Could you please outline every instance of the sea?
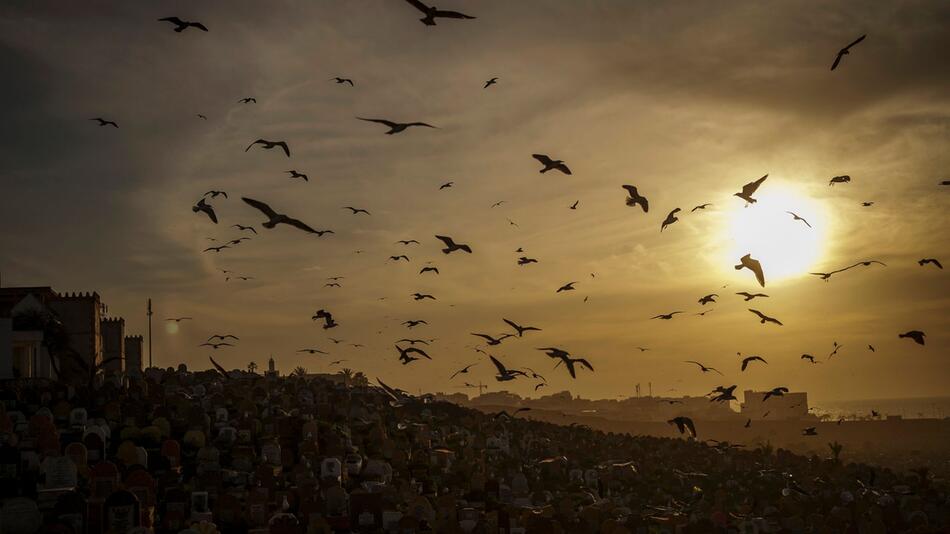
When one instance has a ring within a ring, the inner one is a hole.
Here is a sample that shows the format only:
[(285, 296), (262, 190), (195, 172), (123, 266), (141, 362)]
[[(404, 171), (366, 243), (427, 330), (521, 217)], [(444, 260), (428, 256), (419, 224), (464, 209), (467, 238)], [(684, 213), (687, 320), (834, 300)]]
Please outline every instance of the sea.
[(827, 414), (831, 419), (845, 418), (849, 419), (870, 417), (873, 410), (884, 416), (899, 415), (906, 419), (915, 418), (945, 418), (950, 417), (950, 395), (940, 397), (927, 397), (883, 399), (809, 401), (813, 414), (820, 416)]

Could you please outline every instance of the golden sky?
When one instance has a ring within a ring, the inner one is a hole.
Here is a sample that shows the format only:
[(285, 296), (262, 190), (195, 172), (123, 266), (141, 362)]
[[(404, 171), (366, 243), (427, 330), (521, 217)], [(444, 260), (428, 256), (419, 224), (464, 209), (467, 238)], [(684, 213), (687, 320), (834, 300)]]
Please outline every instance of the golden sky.
[[(826, 400), (950, 394), (950, 282), (947, 271), (915, 263), (930, 256), (950, 264), (950, 187), (937, 185), (950, 177), (950, 6), (945, 2), (737, 2), (713, 5), (683, 2), (463, 1), (439, 3), (478, 17), (424, 26), (406, 2), (356, 0), (347, 2), (67, 3), (0, 8), (0, 62), (8, 76), (0, 91), (5, 126), (0, 132), (0, 266), (4, 285), (51, 285), (59, 291), (97, 290), (133, 332), (144, 332), (144, 299), (155, 300), (155, 363), (207, 367), (209, 351), (196, 346), (215, 332), (239, 335), (239, 345), (213, 354), (228, 369), (275, 357), (284, 372), (298, 365), (323, 373), (332, 359), (408, 390), (457, 391), (447, 377), (464, 364), (479, 362), (466, 380), (533, 395), (535, 381), (494, 382), (494, 370), (469, 332), (506, 333), (503, 317), (544, 330), (506, 341), (490, 351), (511, 367), (530, 367), (548, 378), (550, 392), (566, 389), (589, 398), (633, 394), (634, 384), (652, 382), (654, 394), (702, 394), (722, 383), (747, 388), (789, 387)], [(239, 200), (251, 196), (332, 234), (319, 238), (285, 226), (265, 231), (260, 214)], [(572, 378), (534, 347), (557, 346), (589, 359), (597, 371)], [(401, 366), (392, 342), (403, 337), (437, 338), (427, 350), (434, 359)], [(429, 122), (440, 129), (415, 128), (393, 136), (355, 116)], [(261, 235), (221, 254), (200, 252), (211, 243), (241, 237), (232, 224), (253, 224)], [(212, 200), (220, 225), (189, 208), (209, 189), (227, 190), (231, 198)], [(745, 251), (763, 260), (768, 287), (758, 288), (750, 271), (732, 269)], [(176, 33), (155, 19), (172, 15), (203, 22), (210, 30)], [(748, 208), (732, 193), (768, 172), (756, 205)], [(651, 201), (649, 214), (624, 205), (623, 183), (634, 185)], [(806, 273), (837, 269), (868, 258), (886, 262), (836, 275), (827, 284)], [(574, 173), (540, 173), (533, 152), (565, 160)], [(244, 148), (257, 138), (287, 140), (293, 155)], [(443, 255), (436, 233), (470, 244), (475, 253)], [(326, 332), (309, 318), (320, 307), (331, 311), (340, 326)], [(837, 50), (865, 32), (869, 36), (830, 73)], [(760, 355), (770, 362), (740, 373), (737, 353)], [(184, 315), (196, 317), (172, 335), (160, 319)], [(928, 333), (924, 348), (896, 335), (914, 328)], [(785, 326), (759, 325), (749, 306), (781, 319)], [(703, 375), (683, 360), (699, 360), (727, 375)], [(771, 297), (746, 303), (734, 292), (762, 290)], [(679, 221), (660, 233), (661, 220), (679, 206)], [(89, 117), (115, 119), (120, 129), (96, 127)], [(222, 267), (255, 279), (224, 282)], [(295, 354), (303, 347), (320, 347), (332, 357)], [(400, 322), (421, 317), (431, 323), (408, 331)], [(517, 247), (540, 263), (518, 267)], [(285, 177), (289, 168), (309, 174), (309, 183)], [(718, 292), (720, 303), (699, 306), (697, 298)], [(345, 276), (340, 289), (322, 287), (330, 276)], [(667, 322), (649, 318), (675, 310), (687, 312)], [(367, 208), (373, 215), (352, 215), (341, 206)], [(353, 79), (356, 87), (329, 82), (335, 75)], [(417, 274), (430, 260), (442, 274)], [(798, 357), (811, 353), (824, 363), (809, 366)], [(783, 211), (797, 212), (812, 224), (811, 230)], [(554, 293), (569, 281), (579, 281), (574, 292)], [(852, 176), (849, 184), (827, 185), (837, 175)], [(835, 340), (845, 348), (825, 362)], [(398, 246), (398, 239), (418, 239), (421, 245)], [(413, 301), (416, 290), (438, 300)], [(387, 260), (407, 253), (410, 263)], [(252, 95), (257, 104), (235, 103)]]

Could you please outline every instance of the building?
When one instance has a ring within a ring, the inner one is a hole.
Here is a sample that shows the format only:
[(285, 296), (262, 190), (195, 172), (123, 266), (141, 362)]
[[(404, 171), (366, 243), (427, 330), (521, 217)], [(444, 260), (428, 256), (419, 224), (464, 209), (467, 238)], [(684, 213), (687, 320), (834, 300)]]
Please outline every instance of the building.
[(128, 376), (137, 377), (142, 377), (144, 346), (144, 338), (140, 335), (125, 336), (125, 354), (124, 371)]
[(792, 419), (796, 420), (810, 417), (806, 392), (790, 392), (780, 396), (770, 396), (766, 401), (765, 396), (767, 392), (760, 391), (744, 390), (743, 399), (741, 406), (741, 414), (746, 417), (752, 419), (788, 420)]
[[(67, 349), (80, 358), (86, 367), (95, 368), (102, 364), (104, 357), (119, 358), (103, 367), (106, 372), (124, 373), (126, 344), (124, 319), (118, 318), (103, 319), (104, 307), (97, 293), (58, 293), (48, 286), (32, 287), (0, 287), (0, 379), (21, 378), (58, 378), (59, 372), (74, 373), (78, 362), (71, 358), (61, 362), (59, 357), (51, 357), (50, 352), (61, 354)], [(137, 358), (141, 361), (141, 341)]]

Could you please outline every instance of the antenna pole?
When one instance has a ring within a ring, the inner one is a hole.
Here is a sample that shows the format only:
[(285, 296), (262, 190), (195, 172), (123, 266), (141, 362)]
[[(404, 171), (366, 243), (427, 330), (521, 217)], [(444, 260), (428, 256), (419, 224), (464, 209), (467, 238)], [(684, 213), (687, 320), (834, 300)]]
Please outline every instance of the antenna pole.
[(148, 298), (147, 303), (147, 310), (148, 324), (147, 328), (148, 340), (148, 357), (149, 367), (152, 367), (152, 333), (151, 335), (152, 317), (153, 314), (152, 309), (152, 303), (151, 298)]

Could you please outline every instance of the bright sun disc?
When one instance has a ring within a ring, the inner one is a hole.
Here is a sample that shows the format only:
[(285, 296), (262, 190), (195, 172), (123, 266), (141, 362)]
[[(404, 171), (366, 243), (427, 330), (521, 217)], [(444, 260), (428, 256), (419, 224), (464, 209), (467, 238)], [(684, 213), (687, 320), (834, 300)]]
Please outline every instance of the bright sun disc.
[[(792, 190), (771, 184), (767, 184), (762, 190), (754, 195), (758, 202), (743, 208), (741, 199), (736, 199), (739, 204), (729, 215), (727, 230), (729, 237), (729, 261), (736, 265), (741, 256), (749, 253), (762, 264), (767, 283), (807, 273), (821, 257), (825, 232), (825, 218), (819, 205), (814, 201)], [(806, 220), (812, 227), (807, 226), (804, 221), (796, 220), (789, 212), (793, 212)]]

